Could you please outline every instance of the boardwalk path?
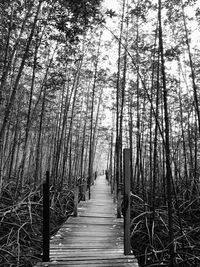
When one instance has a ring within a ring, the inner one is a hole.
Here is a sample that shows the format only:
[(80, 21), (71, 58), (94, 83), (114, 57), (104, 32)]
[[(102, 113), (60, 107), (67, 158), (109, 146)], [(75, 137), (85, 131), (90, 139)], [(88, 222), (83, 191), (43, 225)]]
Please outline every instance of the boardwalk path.
[(78, 217), (70, 217), (55, 236), (51, 239), (50, 251), (51, 263), (40, 263), (36, 266), (50, 266), (52, 267), (63, 266), (97, 267), (126, 266), (138, 267), (137, 260), (132, 256), (124, 256), (123, 251), (123, 219), (116, 219), (116, 212), (110, 192), (110, 188), (107, 183), (105, 176), (99, 176), (95, 182), (95, 184), (91, 189), (91, 199), (87, 201), (79, 203), (78, 213)]

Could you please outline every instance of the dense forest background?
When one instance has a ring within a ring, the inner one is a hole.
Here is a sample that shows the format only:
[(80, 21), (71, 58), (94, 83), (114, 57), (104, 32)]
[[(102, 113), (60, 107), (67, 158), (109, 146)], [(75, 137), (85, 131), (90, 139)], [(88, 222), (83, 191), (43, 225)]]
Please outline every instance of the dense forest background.
[(51, 232), (55, 232), (59, 226), (73, 210), (74, 188), (78, 181), (84, 186), (80, 198), (84, 199), (86, 186), (92, 182), (95, 171), (107, 170), (117, 208), (118, 218), (124, 212), (121, 198), (123, 179), (122, 151), (126, 146), (131, 149), (130, 159), (131, 177), (131, 232), (132, 248), (142, 266), (200, 266), (199, 207), (200, 196), (199, 179), (200, 174), (199, 153), (200, 120), (199, 91), (199, 63), (200, 12), (198, 0), (174, 0), (142, 1), (126, 0), (112, 1), (90, 0), (73, 1), (67, 0), (12, 0), (0, 0), (0, 200), (0, 266), (31, 266), (41, 258), (42, 214), (42, 185), (47, 171), (50, 171), (51, 197)]

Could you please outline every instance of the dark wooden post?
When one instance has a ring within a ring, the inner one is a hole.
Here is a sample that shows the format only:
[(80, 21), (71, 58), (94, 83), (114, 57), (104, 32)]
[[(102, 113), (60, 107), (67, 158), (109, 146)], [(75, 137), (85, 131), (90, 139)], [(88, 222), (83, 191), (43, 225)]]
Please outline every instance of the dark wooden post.
[(86, 200), (86, 196), (87, 186), (87, 179), (84, 177), (82, 180), (82, 199), (80, 200), (85, 201)]
[(73, 216), (76, 217), (78, 216), (78, 204), (79, 190), (79, 180), (77, 180), (75, 184), (74, 191), (74, 209)]
[(50, 260), (49, 254), (50, 246), (50, 210), (49, 191), (49, 171), (47, 171), (46, 174), (46, 180), (44, 184), (43, 185), (43, 262), (49, 262)]
[(88, 197), (90, 201), (91, 198), (91, 173), (88, 178)]
[(131, 253), (130, 233), (130, 149), (125, 148), (123, 151), (123, 163), (124, 171), (123, 169), (124, 177), (124, 254), (126, 255), (130, 255)]

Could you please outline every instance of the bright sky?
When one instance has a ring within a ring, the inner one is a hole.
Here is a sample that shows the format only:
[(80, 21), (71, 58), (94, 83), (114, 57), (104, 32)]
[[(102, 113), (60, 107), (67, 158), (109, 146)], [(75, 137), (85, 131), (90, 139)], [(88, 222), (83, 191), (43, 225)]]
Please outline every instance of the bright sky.
[(106, 9), (111, 9), (115, 11), (118, 11), (120, 7), (119, 1), (117, 0), (104, 0), (103, 7), (108, 8)]

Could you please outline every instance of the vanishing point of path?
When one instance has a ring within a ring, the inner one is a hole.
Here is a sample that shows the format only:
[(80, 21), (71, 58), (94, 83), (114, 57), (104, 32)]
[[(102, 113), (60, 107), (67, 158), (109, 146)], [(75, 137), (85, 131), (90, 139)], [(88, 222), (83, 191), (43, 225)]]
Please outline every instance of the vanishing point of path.
[(50, 246), (50, 253), (51, 263), (38, 263), (37, 267), (44, 266), (57, 267), (61, 266), (100, 267), (107, 267), (116, 266), (126, 267), (130, 266), (134, 267), (138, 267), (137, 261), (133, 255), (127, 256), (124, 255), (123, 240), (123, 219), (116, 219), (116, 209), (110, 192), (110, 188), (107, 183), (105, 176), (99, 176), (95, 182), (94, 186), (91, 187), (91, 199), (86, 201), (80, 201), (78, 209), (78, 217), (70, 217), (53, 238), (52, 238)]

